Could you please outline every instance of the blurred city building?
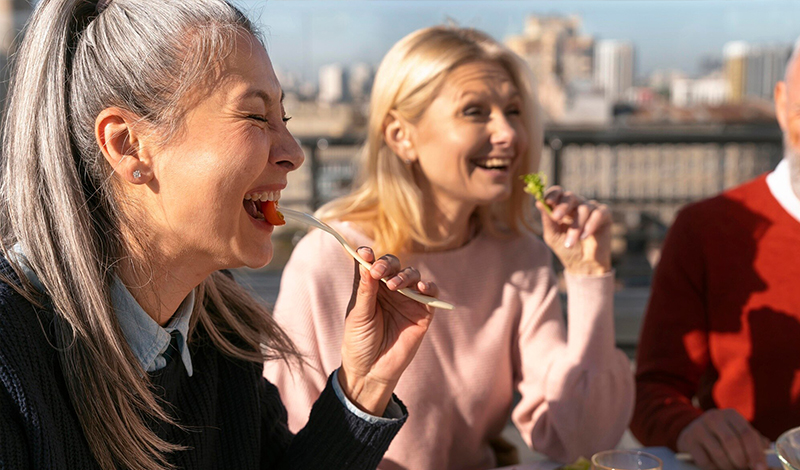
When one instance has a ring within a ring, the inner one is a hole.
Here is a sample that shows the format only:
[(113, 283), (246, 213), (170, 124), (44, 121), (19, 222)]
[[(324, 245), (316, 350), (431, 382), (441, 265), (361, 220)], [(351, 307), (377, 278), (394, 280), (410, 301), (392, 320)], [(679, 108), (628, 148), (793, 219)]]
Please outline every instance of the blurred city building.
[[(506, 37), (505, 44), (527, 62), (536, 80), (535, 87), (548, 120), (576, 122), (581, 114), (573, 110), (589, 107), (594, 109), (597, 105), (593, 90), (585, 85), (592, 82), (594, 74), (594, 39), (580, 32), (581, 19), (576, 16), (566, 17), (529, 15), (526, 20), (523, 34)], [(596, 115), (592, 114), (587, 120), (597, 122)], [(583, 100), (583, 94), (587, 94), (588, 103)]]
[(351, 67), (350, 73), (349, 90), (350, 96), (354, 102), (368, 102), (374, 79), (375, 71), (372, 65), (364, 63), (359, 63)]
[(597, 43), (595, 54), (595, 79), (599, 87), (604, 90), (606, 97), (612, 100), (616, 100), (624, 96), (633, 85), (634, 71), (634, 49), (632, 44), (628, 42), (609, 40), (604, 40)]
[(730, 93), (728, 80), (719, 72), (714, 72), (708, 76), (696, 79), (684, 78), (679, 78), (673, 79), (670, 85), (670, 95), (672, 105), (683, 108), (700, 105), (718, 106), (726, 102)]
[(329, 104), (343, 102), (348, 98), (347, 78), (345, 68), (340, 64), (329, 64), (321, 67), (319, 71), (319, 94), (318, 99), (321, 103), (325, 103)]
[(792, 46), (787, 44), (775, 45), (753, 45), (740, 41), (727, 43), (723, 49), (725, 78), (728, 82), (729, 90), (728, 102), (739, 103), (747, 99), (754, 99), (773, 100), (774, 85), (784, 77), (786, 63), (791, 55)]

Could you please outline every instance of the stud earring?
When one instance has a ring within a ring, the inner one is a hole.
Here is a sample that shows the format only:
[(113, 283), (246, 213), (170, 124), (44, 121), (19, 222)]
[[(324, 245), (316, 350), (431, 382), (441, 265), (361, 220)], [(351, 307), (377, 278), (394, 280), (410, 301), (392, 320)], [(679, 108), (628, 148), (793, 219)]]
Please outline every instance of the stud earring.
[(133, 173), (133, 177), (137, 179), (141, 177), (141, 173), (140, 170), (134, 170)]
[(404, 159), (403, 161), (405, 165), (409, 166), (414, 162), (410, 159)]

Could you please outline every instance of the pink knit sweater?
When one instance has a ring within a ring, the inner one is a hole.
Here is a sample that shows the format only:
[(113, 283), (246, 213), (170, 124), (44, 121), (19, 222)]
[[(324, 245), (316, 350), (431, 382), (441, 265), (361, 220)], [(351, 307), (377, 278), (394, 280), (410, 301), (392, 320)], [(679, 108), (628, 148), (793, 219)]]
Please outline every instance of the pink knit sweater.
[[(453, 312), (439, 310), (417, 354), (394, 391), (409, 408), (409, 419), (391, 445), (379, 468), (386, 470), (486, 469), (496, 465), (488, 441), (500, 434), (510, 415), (529, 447), (564, 463), (615, 446), (626, 428), (633, 410), (634, 386), (629, 362), (623, 353), (614, 348), (613, 307), (613, 274), (597, 277), (567, 276), (568, 304), (568, 329), (564, 322), (548, 247), (532, 234), (501, 241), (484, 233), (459, 250), (411, 255), (401, 263), (418, 267), (424, 279), (436, 281), (442, 298), (457, 305)], [(265, 366), (265, 376), (278, 386), (289, 413), (290, 428), (295, 432), (305, 424), (312, 404), (324, 388), (327, 375), (340, 365), (344, 315), (351, 294), (354, 262), (330, 235), (315, 229), (297, 245), (285, 269), (274, 315), (311, 364), (302, 370), (289, 370), (278, 360)], [(371, 245), (371, 240), (350, 223), (333, 224), (354, 246)], [(513, 391), (520, 392), (522, 400), (512, 409)]]

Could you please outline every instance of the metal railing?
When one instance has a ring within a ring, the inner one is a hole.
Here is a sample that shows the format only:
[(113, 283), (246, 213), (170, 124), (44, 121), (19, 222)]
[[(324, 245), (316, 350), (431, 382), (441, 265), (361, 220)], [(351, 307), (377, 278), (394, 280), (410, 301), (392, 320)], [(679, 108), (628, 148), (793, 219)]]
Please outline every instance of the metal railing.
[[(676, 127), (672, 126), (641, 128), (617, 127), (600, 129), (550, 128), (545, 132), (544, 150), (540, 167), (548, 175), (550, 184), (559, 184), (587, 197), (594, 198), (624, 209), (633, 206), (649, 207), (664, 206), (670, 209), (662, 218), (668, 221), (676, 208), (688, 202), (713, 195), (773, 168), (782, 156), (782, 134), (777, 124), (744, 124), (744, 125)], [(309, 186), (305, 203), (313, 209), (330, 199), (347, 192), (357, 170), (357, 154), (364, 139), (357, 137), (304, 137), (299, 140), (305, 152)]]

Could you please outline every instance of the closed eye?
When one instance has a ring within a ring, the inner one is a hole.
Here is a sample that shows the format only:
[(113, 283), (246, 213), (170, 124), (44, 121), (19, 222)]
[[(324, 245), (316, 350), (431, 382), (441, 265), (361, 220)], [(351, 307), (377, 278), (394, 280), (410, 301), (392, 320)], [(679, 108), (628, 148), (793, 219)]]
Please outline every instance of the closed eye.
[(248, 119), (252, 119), (261, 122), (267, 122), (267, 120), (265, 116), (253, 114), (247, 116)]

